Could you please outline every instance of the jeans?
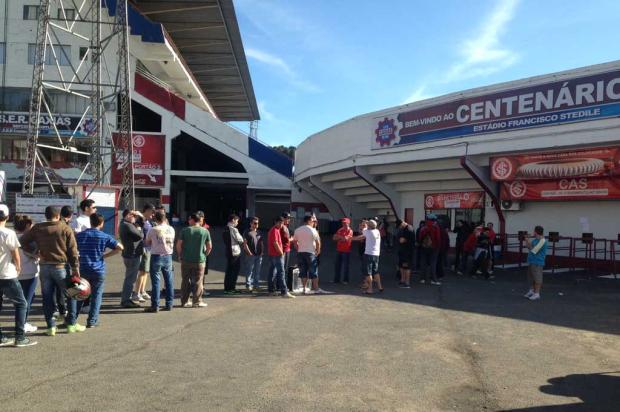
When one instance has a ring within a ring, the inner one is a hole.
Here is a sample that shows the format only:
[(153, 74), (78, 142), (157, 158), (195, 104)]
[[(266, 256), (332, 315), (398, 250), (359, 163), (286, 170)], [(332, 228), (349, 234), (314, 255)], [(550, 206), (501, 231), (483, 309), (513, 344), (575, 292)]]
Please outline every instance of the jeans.
[(160, 287), (160, 276), (163, 274), (165, 289), (166, 287), (165, 306), (172, 309), (174, 298), (173, 269), (172, 264), (172, 255), (151, 255), (150, 264), (150, 275), (152, 287), (151, 300), (151, 307), (158, 308), (159, 304), (161, 290)]
[(433, 281), (437, 281), (436, 270), (437, 272), (437, 264), (439, 252), (437, 249), (427, 248), (422, 248), (421, 253), (421, 258), (422, 262), (421, 264), (421, 268), (423, 275), (423, 280), (428, 280), (429, 270), (430, 272), (432, 282)]
[(278, 288), (283, 295), (287, 293), (288, 289), (286, 283), (284, 267), (284, 256), (269, 256), (269, 260), (270, 264), (269, 269), (269, 291), (271, 292), (275, 291), (274, 285)]
[[(27, 307), (27, 303), (23, 293), (21, 285), (15, 277), (14, 279), (4, 279), (0, 280), (0, 296), (4, 295), (13, 302), (15, 309), (15, 339), (19, 340), (23, 338), (25, 333), (24, 330), (24, 326), (26, 319)], [(2, 331), (0, 327), (0, 339), (2, 336)]]
[(246, 282), (246, 287), (258, 287), (260, 282), (260, 275), (262, 264), (262, 255), (253, 255), (251, 256), (245, 256), (246, 270), (247, 275)]
[(194, 304), (198, 304), (202, 302), (203, 290), (203, 281), (205, 269), (205, 263), (195, 263), (182, 261), (181, 266), (181, 273), (182, 277), (181, 288), (181, 305), (187, 304), (190, 294), (193, 296), (192, 302)]
[(38, 279), (39, 278), (35, 277), (31, 279), (19, 280), (19, 282), (22, 288), (25, 299), (26, 299), (27, 305), (26, 319), (27, 319), (34, 299)]
[(224, 291), (235, 291), (237, 281), (241, 267), (241, 256), (239, 255), (237, 256), (227, 256), (227, 262), (225, 274), (224, 285)]
[(140, 265), (142, 258), (142, 256), (131, 258), (123, 258), (124, 263), (125, 267), (125, 276), (122, 288), (121, 295), (121, 304), (127, 303), (131, 301), (131, 295), (133, 290), (133, 286), (136, 281), (139, 270)]
[(341, 274), (342, 274), (344, 282), (349, 282), (349, 269), (350, 253), (342, 252), (337, 252), (335, 267), (334, 283), (340, 282)]
[[(54, 297), (57, 289), (64, 292), (66, 288), (65, 280), (67, 276), (67, 272), (65, 268), (54, 265), (46, 264), (40, 264), (40, 275), (42, 290), (43, 304), (43, 308), (47, 326), (49, 328), (56, 326), (55, 320), (53, 316), (55, 309)], [(68, 312), (65, 321), (66, 324), (71, 325), (75, 324), (77, 307), (76, 300), (67, 297), (66, 302)]]
[[(91, 290), (89, 310), (87, 321), (87, 325), (93, 326), (98, 324), (98, 318), (102, 302), (104, 287), (105, 275), (93, 273), (82, 273), (81, 276), (89, 282), (91, 286)], [(77, 304), (77, 312), (76, 319), (86, 302), (80, 300)]]
[(302, 252), (297, 253), (298, 265), (300, 272), (299, 278), (307, 278), (314, 279), (318, 277), (318, 265), (317, 256), (312, 253)]

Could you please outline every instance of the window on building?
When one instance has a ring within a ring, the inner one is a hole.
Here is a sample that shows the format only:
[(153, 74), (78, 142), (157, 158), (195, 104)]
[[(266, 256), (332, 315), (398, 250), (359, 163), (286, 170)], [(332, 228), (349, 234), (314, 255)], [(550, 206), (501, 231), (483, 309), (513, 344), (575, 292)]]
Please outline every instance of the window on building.
[(0, 109), (7, 111), (29, 111), (29, 106), (31, 95), (31, 89), (27, 88), (0, 88)]
[[(54, 45), (53, 47), (60, 66), (70, 66), (71, 46), (69, 45)], [(28, 64), (34, 64), (35, 60), (36, 50), (36, 44), (28, 44)], [(49, 46), (46, 52), (45, 64), (55, 64), (54, 54)]]
[(58, 19), (64, 19), (66, 15), (66, 20), (74, 20), (76, 15), (75, 10), (76, 9), (66, 8), (64, 10), (64, 16), (63, 13), (63, 9), (59, 7), (58, 12)]
[(79, 50), (79, 60), (81, 61), (87, 53), (88, 51), (88, 47), (80, 47)]
[(0, 42), (0, 64), (5, 64), (6, 58), (6, 43), (2, 42), (1, 44)]
[(26, 20), (38, 20), (39, 6), (37, 5), (24, 5), (23, 8), (23, 19)]

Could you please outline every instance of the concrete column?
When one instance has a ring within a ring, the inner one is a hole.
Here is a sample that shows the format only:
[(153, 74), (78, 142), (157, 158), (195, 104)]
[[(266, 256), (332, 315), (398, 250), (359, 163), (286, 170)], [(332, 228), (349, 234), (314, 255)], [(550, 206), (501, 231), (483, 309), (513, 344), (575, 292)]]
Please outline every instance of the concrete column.
[(246, 192), (246, 214), (247, 212), (246, 218), (251, 217), (256, 215), (256, 190), (252, 189), (247, 189)]

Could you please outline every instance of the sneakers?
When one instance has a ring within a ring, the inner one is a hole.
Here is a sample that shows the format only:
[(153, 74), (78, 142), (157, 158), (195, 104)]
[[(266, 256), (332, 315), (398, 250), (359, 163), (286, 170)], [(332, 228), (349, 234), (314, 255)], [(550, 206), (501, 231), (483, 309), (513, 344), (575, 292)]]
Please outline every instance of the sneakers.
[(535, 292), (531, 289), (523, 296), (527, 299), (529, 299), (534, 293)]
[(459, 270), (455, 273), (457, 273), (457, 275), (462, 276), (463, 274), (463, 272)]
[(51, 336), (52, 337), (56, 335), (57, 329), (56, 327), (52, 327), (45, 330), (47, 331), (45, 332), (47, 336)]
[(532, 301), (537, 300), (539, 300), (541, 298), (539, 293), (533, 293), (528, 299)]
[(14, 339), (6, 337), (4, 337), (4, 336), (0, 338), (0, 347), (9, 346), (14, 345), (15, 342)]
[(422, 279), (422, 281), (421, 279), (419, 283), (424, 284), (426, 283), (426, 280)]
[(281, 297), (284, 298), (292, 299), (297, 298), (289, 292), (288, 292), (284, 294), (281, 294)]
[(16, 339), (14, 345), (16, 347), (24, 347), (33, 346), (37, 344), (37, 341), (33, 341), (26, 337), (22, 337), (21, 339)]
[(146, 313), (156, 313), (160, 310), (159, 309), (158, 307), (148, 307), (144, 309), (145, 314)]
[(431, 283), (430, 281), (431, 285), (441, 285), (442, 283), (438, 281), (431, 281)]
[(200, 308), (207, 307), (208, 305), (207, 303), (203, 302), (198, 302), (200, 303), (196, 303), (191, 306), (194, 308)]
[(163, 311), (172, 311), (172, 307), (171, 306), (167, 306), (161, 309)]
[(146, 292), (144, 292), (140, 294), (141, 297), (146, 300), (150, 300), (151, 298), (151, 296)]
[(236, 294), (235, 291), (229, 290), (225, 290), (224, 293), (226, 295), (234, 295)]
[(72, 325), (67, 325), (67, 333), (77, 333), (82, 332), (86, 330), (86, 327), (77, 323), (76, 323)]
[(312, 291), (314, 292), (312, 293), (317, 294), (324, 294), (329, 293), (325, 291), (320, 288), (318, 288)]
[(127, 301), (129, 302), (125, 302), (120, 305), (124, 308), (140, 308), (141, 306), (133, 301)]
[(408, 284), (403, 282), (399, 282), (398, 287), (401, 288), (409, 289), (412, 287)]
[(88, 324), (87, 323), (86, 328), (90, 328), (89, 329), (98, 327), (98, 324)]
[(29, 323), (25, 323), (24, 328), (25, 333), (32, 333), (37, 331), (38, 329), (38, 327), (30, 324)]
[(349, 282), (347, 281), (343, 281), (342, 284), (344, 285), (348, 285)]

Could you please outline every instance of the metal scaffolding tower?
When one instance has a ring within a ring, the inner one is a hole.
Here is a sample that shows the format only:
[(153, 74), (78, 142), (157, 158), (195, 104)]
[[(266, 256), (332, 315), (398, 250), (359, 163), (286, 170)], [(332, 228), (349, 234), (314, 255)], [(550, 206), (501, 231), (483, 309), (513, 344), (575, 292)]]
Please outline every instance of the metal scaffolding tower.
[[(23, 189), (23, 194), (34, 194), (36, 173), (44, 176), (51, 191), (58, 185), (65, 192), (64, 180), (52, 168), (46, 154), (60, 151), (79, 158), (83, 168), (79, 179), (73, 184), (78, 184), (85, 173), (91, 175), (95, 185), (110, 184), (113, 166), (121, 175), (120, 208), (135, 208), (130, 84), (129, 73), (127, 0), (41, 0), (38, 9), (38, 24), (36, 42), (31, 53), (34, 65)], [(54, 122), (54, 114), (60, 114), (56, 108), (69, 101), (81, 111), (80, 122), (71, 133), (60, 133)], [(39, 136), (41, 122), (52, 124), (52, 138)], [(75, 66), (66, 43), (79, 47), (80, 61)]]

